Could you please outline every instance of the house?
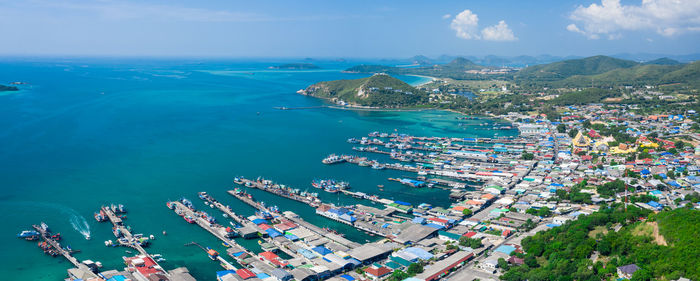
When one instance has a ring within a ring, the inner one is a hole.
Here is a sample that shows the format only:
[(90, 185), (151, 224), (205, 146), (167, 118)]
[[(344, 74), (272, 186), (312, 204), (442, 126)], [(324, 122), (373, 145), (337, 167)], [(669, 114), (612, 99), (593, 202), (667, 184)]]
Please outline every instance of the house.
[(439, 231), (438, 234), (438, 238), (442, 240), (454, 242), (458, 242), (461, 236), (457, 234), (443, 231)]
[(627, 279), (631, 279), (631, 278), (634, 273), (635, 272), (640, 269), (636, 264), (628, 264), (630, 265), (626, 265), (618, 267), (617, 270), (618, 277)]
[(364, 269), (365, 274), (368, 276), (373, 280), (379, 280), (383, 277), (388, 275), (391, 274), (392, 270), (387, 267), (376, 264), (374, 264)]

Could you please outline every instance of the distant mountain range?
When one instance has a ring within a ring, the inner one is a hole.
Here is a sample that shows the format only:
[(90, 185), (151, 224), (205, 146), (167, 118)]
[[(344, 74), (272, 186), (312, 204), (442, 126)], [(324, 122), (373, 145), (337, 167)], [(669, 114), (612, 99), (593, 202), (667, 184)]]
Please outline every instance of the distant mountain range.
[[(530, 56), (526, 55), (516, 56), (498, 56), (494, 55), (480, 56), (461, 56), (443, 55), (433, 58), (422, 55), (418, 55), (407, 59), (403, 59), (383, 60), (382, 63), (399, 65), (404, 64), (412, 64), (420, 66), (425, 66), (437, 64), (445, 64), (457, 58), (465, 58), (479, 65), (498, 67), (523, 67), (541, 64), (546, 64), (560, 61), (585, 58), (581, 56), (554, 56), (546, 55)], [(696, 54), (680, 55), (670, 55), (641, 53), (643, 54), (619, 54), (608, 56), (625, 60), (631, 60), (637, 62), (647, 62), (663, 58), (685, 63), (700, 60), (700, 53)]]
[[(425, 56), (411, 58), (422, 63), (412, 67), (401, 67), (382, 65), (360, 65), (349, 68), (345, 71), (357, 73), (385, 73), (393, 75), (420, 75), (461, 80), (474, 80), (497, 79), (513, 81), (522, 86), (572, 87), (576, 88), (591, 87), (601, 87), (675, 84), (686, 85), (700, 90), (700, 61), (689, 63), (682, 63), (667, 57), (641, 62), (605, 56), (595, 56), (584, 58), (570, 59), (544, 64), (538, 64), (517, 70), (501, 71), (495, 67), (483, 65), (466, 58), (455, 58), (444, 64), (425, 64)], [(491, 62), (495, 62), (499, 58), (491, 57)]]
[(608, 87), (628, 85), (652, 85), (675, 84), (686, 85), (700, 90), (700, 61), (685, 64), (668, 58), (657, 59), (643, 63), (604, 56), (595, 56), (581, 59), (568, 60), (547, 64), (528, 67), (521, 70), (514, 75), (513, 80), (522, 85), (534, 85), (558, 87)]

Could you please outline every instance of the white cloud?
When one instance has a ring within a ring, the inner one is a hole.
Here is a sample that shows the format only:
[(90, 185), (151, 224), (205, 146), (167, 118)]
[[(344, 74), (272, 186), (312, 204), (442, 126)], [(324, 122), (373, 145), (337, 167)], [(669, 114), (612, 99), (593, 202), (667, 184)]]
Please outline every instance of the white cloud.
[(514, 41), (518, 39), (514, 35), (512, 30), (508, 26), (505, 21), (501, 20), (497, 25), (491, 26), (484, 28), (481, 32), (483, 40), (500, 41)]
[(447, 19), (451, 18), (451, 14), (446, 14), (442, 16), (442, 19)]
[(569, 17), (574, 23), (567, 25), (567, 30), (582, 34), (592, 39), (598, 39), (602, 34), (611, 39), (620, 38), (623, 31), (652, 31), (664, 36), (673, 36), (687, 32), (694, 32), (700, 30), (700, 1), (696, 0), (642, 0), (640, 5), (624, 5), (618, 0), (601, 0), (600, 4), (592, 4), (588, 6), (578, 6)]
[(477, 32), (478, 20), (478, 16), (470, 11), (471, 10), (466, 9), (457, 15), (452, 21), (450, 27), (456, 31), (457, 37), (464, 39), (479, 39), (479, 36)]
[[(456, 30), (456, 36), (463, 39), (472, 40), (480, 40), (480, 39), (492, 41), (512, 41), (517, 40), (512, 30), (508, 26), (505, 21), (502, 20), (496, 25), (483, 28), (479, 34), (478, 25), (479, 19), (477, 15), (470, 10), (466, 9), (457, 15), (452, 21), (450, 25), (451, 29)], [(445, 15), (444, 18), (450, 15)]]

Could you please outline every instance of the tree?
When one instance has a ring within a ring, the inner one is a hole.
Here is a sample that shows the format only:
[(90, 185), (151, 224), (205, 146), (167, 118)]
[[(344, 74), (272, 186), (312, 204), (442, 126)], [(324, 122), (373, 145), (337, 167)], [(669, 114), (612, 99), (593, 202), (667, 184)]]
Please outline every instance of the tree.
[(565, 133), (566, 131), (566, 125), (564, 124), (559, 124), (557, 127), (558, 134), (559, 133)]
[(552, 215), (551, 211), (547, 206), (540, 208), (537, 213), (539, 217), (548, 217)]
[(631, 281), (647, 281), (652, 280), (652, 275), (646, 270), (642, 268), (634, 272), (633, 277), (632, 275)]
[(387, 280), (392, 281), (401, 281), (410, 277), (411, 277), (409, 274), (401, 270), (395, 270), (390, 276)]
[(578, 134), (578, 130), (576, 129), (571, 129), (570, 131), (569, 129), (568, 135), (572, 138), (573, 138)]
[(472, 214), (473, 212), (472, 210), (468, 209), (464, 209), (462, 212), (462, 213), (464, 216), (468, 216)]
[(534, 268), (539, 267), (539, 264), (536, 259), (533, 255), (527, 255), (524, 259), (524, 263), (531, 268)]
[(420, 263), (411, 263), (407, 269), (407, 273), (411, 276), (414, 276), (418, 274), (423, 272), (424, 269), (422, 264)]
[(533, 160), (534, 158), (534, 154), (532, 153), (523, 153), (521, 157), (524, 160)]
[(499, 258), (498, 261), (498, 267), (505, 271), (507, 271), (509, 269), (509, 265), (507, 261), (503, 258)]
[(470, 238), (465, 236), (461, 236), (459, 240), (459, 244), (460, 246), (469, 247), (474, 249), (482, 247), (482, 244), (480, 239)]

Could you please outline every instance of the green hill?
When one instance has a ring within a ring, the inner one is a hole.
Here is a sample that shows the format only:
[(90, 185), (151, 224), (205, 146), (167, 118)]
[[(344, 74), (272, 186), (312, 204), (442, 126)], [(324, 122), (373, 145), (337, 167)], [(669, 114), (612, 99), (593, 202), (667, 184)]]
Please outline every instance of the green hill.
[(700, 62), (694, 62), (689, 64), (673, 65), (649, 64), (639, 65), (629, 68), (619, 68), (601, 74), (593, 75), (580, 75), (574, 76), (558, 81), (549, 82), (550, 85), (558, 87), (588, 87), (592, 86), (599, 87), (610, 87), (628, 85), (635, 86), (673, 84), (678, 83), (687, 85), (697, 89), (700, 89)]
[[(700, 239), (696, 239), (700, 233), (697, 226), (700, 222), (700, 211), (681, 208), (656, 214), (631, 206), (626, 211), (620, 203), (610, 208), (606, 208), (587, 216), (581, 216), (576, 220), (526, 238), (522, 241), (523, 249), (526, 253), (523, 257), (525, 264), (520, 266), (508, 266), (507, 272), (499, 278), (505, 280), (609, 280), (614, 279), (617, 267), (634, 263), (641, 268), (634, 275), (632, 280), (676, 280), (682, 276), (694, 280), (700, 279)], [(613, 226), (619, 224), (623, 226), (619, 231), (614, 231)], [(639, 221), (639, 218), (648, 217), (648, 221)]]
[(665, 58), (660, 58), (655, 60), (644, 62), (644, 64), (648, 64), (665, 65), (678, 65), (683, 64), (680, 62), (669, 58), (663, 57)]
[(696, 89), (700, 89), (700, 61), (696, 61), (685, 65), (679, 69), (665, 74), (660, 78), (660, 82), (664, 84), (679, 83), (686, 84)]
[(625, 60), (604, 56), (596, 56), (580, 59), (567, 60), (548, 64), (531, 66), (523, 69), (517, 73), (514, 77), (516, 81), (537, 82), (548, 82), (562, 80), (577, 75), (590, 75), (601, 74), (616, 69), (633, 67), (640, 64), (633, 61)]
[(353, 106), (364, 106), (388, 108), (413, 107), (427, 104), (429, 101), (428, 94), (421, 90), (415, 88), (400, 80), (385, 74), (376, 74), (370, 77), (358, 79), (327, 81), (317, 83), (306, 88), (304, 92), (308, 95), (316, 97), (330, 100), (337, 103), (343, 102)]

